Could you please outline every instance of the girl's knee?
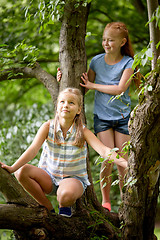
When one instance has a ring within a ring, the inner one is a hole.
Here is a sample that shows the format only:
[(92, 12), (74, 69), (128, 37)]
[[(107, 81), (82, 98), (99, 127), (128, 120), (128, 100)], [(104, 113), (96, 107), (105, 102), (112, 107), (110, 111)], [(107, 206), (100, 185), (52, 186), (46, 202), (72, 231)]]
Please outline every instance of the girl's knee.
[(28, 169), (27, 165), (25, 165), (23, 166), (14, 173), (15, 176), (18, 181), (21, 182), (25, 175), (28, 170), (26, 169)]
[(64, 189), (58, 192), (57, 193), (57, 199), (60, 205), (66, 207), (64, 206), (69, 206), (73, 205), (76, 201), (77, 200), (73, 192), (68, 190), (68, 191)]

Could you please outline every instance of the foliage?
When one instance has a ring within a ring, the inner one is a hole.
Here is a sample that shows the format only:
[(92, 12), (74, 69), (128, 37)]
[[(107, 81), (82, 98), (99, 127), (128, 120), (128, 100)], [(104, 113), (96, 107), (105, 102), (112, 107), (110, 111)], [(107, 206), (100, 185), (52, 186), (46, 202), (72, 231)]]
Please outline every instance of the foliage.
[[(59, 64), (58, 61), (60, 21), (63, 12), (64, 0), (26, 0), (18, 1), (8, 0), (6, 1), (2, 0), (0, 8), (0, 17), (1, 47), (1, 59), (2, 63), (1, 67), (6, 68), (10, 66), (17, 66), (16, 64), (26, 65), (31, 63), (32, 67), (37, 60), (43, 69), (56, 76), (56, 70)], [(37, 121), (43, 121), (44, 119), (37, 113), (34, 118), (28, 119), (32, 112), (37, 112), (36, 108), (39, 109), (39, 105), (43, 104), (50, 100), (49, 95), (41, 84), (36, 79), (30, 79), (27, 81), (23, 79), (19, 80), (14, 80), (0, 83), (1, 92), (0, 99), (0, 108), (3, 113), (0, 118), (4, 120), (1, 125), (3, 137), (1, 144), (1, 152), (4, 151), (2, 155), (6, 161), (14, 161), (23, 151), (28, 144), (27, 139), (32, 139), (34, 135)], [(90, 12), (87, 26), (86, 45), (87, 56), (89, 65), (91, 57), (103, 51), (101, 43), (103, 30), (106, 24), (111, 21), (122, 21), (126, 23), (129, 29), (130, 35), (136, 53), (145, 46), (149, 40), (148, 29), (144, 27), (147, 19), (146, 1), (143, 1), (144, 7), (144, 11), (141, 15), (131, 1), (127, 0), (118, 1), (106, 0), (97, 1), (92, 0)], [(93, 105), (94, 91), (89, 91), (85, 98), (85, 107), (88, 127), (93, 131)], [(90, 153), (92, 161), (91, 165), (95, 183), (95, 187), (98, 192), (98, 197), (101, 198), (98, 181), (99, 177), (99, 166), (95, 166), (96, 153), (90, 149)], [(113, 201), (118, 197), (114, 192), (119, 192), (118, 187), (114, 186), (113, 194), (111, 193)], [(114, 168), (112, 179), (116, 181), (117, 175), (116, 168)], [(136, 102), (137, 93), (132, 92), (132, 98)], [(91, 1), (84, 0), (84, 4)], [(41, 119), (37, 120), (36, 115)], [(5, 139), (6, 136), (12, 138)], [(32, 105), (34, 110), (30, 109)], [(34, 102), (38, 105), (33, 105)], [(17, 116), (18, 113), (22, 116)], [(25, 108), (23, 112), (22, 107)], [(7, 109), (4, 111), (1, 109)]]
[[(61, 22), (60, 21), (63, 13), (64, 1), (60, 0), (46, 1), (48, 0), (24, 0), (20, 1), (6, 0), (8, 1), (1, 0), (0, 14), (1, 50), (0, 60), (1, 70), (6, 69), (9, 67), (28, 66), (34, 67), (34, 63), (38, 61), (43, 69), (56, 76), (56, 70), (59, 65), (58, 59), (59, 45), (59, 35)], [(51, 104), (45, 104), (51, 99), (44, 86), (34, 79), (27, 80), (22, 79), (13, 81), (0, 82), (0, 88), (1, 92), (0, 99), (0, 124), (1, 128), (0, 137), (0, 155), (2, 160), (8, 164), (12, 164), (29, 145), (35, 134), (38, 128), (42, 122), (52, 117), (53, 110)], [(86, 44), (86, 50), (89, 64), (91, 58), (95, 55), (103, 51), (101, 44), (103, 30), (106, 24), (111, 21), (123, 21), (127, 24), (134, 49), (137, 54), (135, 58), (138, 62), (135, 64), (140, 64), (139, 57), (141, 58), (141, 65), (148, 64), (146, 72), (151, 67), (147, 59), (151, 57), (150, 50), (146, 49), (139, 53), (142, 48), (148, 44), (149, 40), (148, 27), (144, 27), (147, 20), (146, 1), (143, 1), (144, 7), (144, 11), (141, 15), (131, 1), (127, 0), (118, 1), (106, 0), (97, 1), (93, 0), (92, 1), (87, 27)], [(97, 155), (90, 147), (90, 155), (93, 180), (95, 188), (99, 201), (101, 201), (101, 195), (99, 185), (99, 179), (100, 165), (95, 164)], [(120, 198), (117, 175), (117, 170), (114, 165), (112, 176), (113, 184), (111, 189), (112, 209), (116, 212), (121, 202)], [(93, 112), (94, 92), (90, 91), (86, 94), (85, 101), (85, 107), (88, 127), (93, 131)], [(132, 91), (132, 98), (136, 102), (137, 94)], [(32, 163), (37, 164), (39, 158), (39, 154)], [(154, 17), (158, 16), (156, 13)], [(5, 200), (0, 199), (1, 202)]]
[[(18, 157), (22, 154), (31, 143), (38, 129), (44, 121), (46, 121), (51, 118), (53, 117), (53, 108), (52, 103), (45, 105), (38, 106), (37, 104), (33, 104), (32, 108), (29, 108), (17, 107), (2, 113), (0, 119), (1, 124), (0, 141), (0, 154), (2, 160), (7, 164), (13, 164)], [(39, 155), (32, 162), (33, 164), (37, 164)]]
[(145, 11), (142, 13), (138, 12), (136, 8), (132, 3), (132, 1), (128, 1), (124, 0), (121, 1), (115, 0), (113, 4), (113, 0), (107, 0), (107, 2), (104, 0), (99, 1), (93, 0), (91, 4), (91, 8), (88, 21), (87, 28), (87, 35), (86, 42), (87, 56), (91, 57), (103, 51), (101, 44), (103, 31), (106, 24), (112, 21), (120, 21), (125, 22), (129, 30), (129, 33), (133, 47), (136, 53), (137, 52), (144, 47), (143, 46), (147, 45), (149, 41), (148, 29), (144, 27), (147, 20), (147, 16), (146, 1), (143, 1)]
[[(43, 69), (52, 74), (56, 75), (57, 68), (59, 64), (58, 60), (59, 42), (60, 20), (63, 12), (64, 2), (63, 0), (54, 0), (50, 1), (44, 0), (28, 0), (18, 1), (8, 0), (6, 1), (2, 0), (0, 8), (0, 17), (1, 47), (1, 70), (11, 67), (16, 67), (20, 63), (24, 65), (30, 64), (34, 66), (35, 61), (38, 61)], [(113, 5), (113, 0), (107, 0), (107, 5), (105, 0), (100, 1), (92, 0), (90, 12), (87, 27), (86, 44), (86, 48), (88, 59), (88, 65), (91, 57), (103, 51), (101, 41), (103, 30), (106, 24), (111, 21), (122, 21), (126, 22), (129, 29), (131, 39), (136, 52), (144, 46), (149, 38), (148, 29), (144, 28), (147, 17), (147, 11), (144, 11), (141, 15), (135, 8), (131, 1), (122, 0), (122, 1), (115, 0)], [(23, 94), (24, 94), (23, 85), (26, 88), (29, 96), (29, 90), (32, 97), (32, 90), (36, 84), (37, 88), (38, 92), (38, 86), (39, 82), (32, 79), (31, 81), (25, 81), (25, 84), (20, 81), (16, 81), (16, 87), (19, 91), (14, 90), (16, 94), (13, 94), (12, 88), (7, 89), (0, 97), (0, 101), (7, 104), (11, 103), (9, 96), (11, 96), (12, 101), (17, 101), (16, 93), (18, 97), (18, 102), (24, 101)], [(146, 8), (146, 2), (143, 0), (144, 7)], [(84, 0), (84, 4), (91, 1)], [(80, 4), (78, 0), (76, 4)]]
[(15, 238), (12, 232), (13, 231), (7, 230), (0, 230), (0, 239), (3, 240), (15, 240)]
[[(0, 62), (1, 70), (3, 70), (3, 65), (4, 67), (4, 68), (13, 67), (17, 67), (22, 65), (20, 64), (24, 64), (24, 66), (28, 66), (33, 67), (37, 60), (38, 59), (39, 51), (36, 47), (31, 45), (29, 47), (23, 40), (22, 42), (17, 44), (14, 48), (13, 50), (9, 51), (8, 50), (6, 45), (1, 45), (1, 57)], [(13, 77), (9, 75), (9, 78)]]
[(153, 13), (152, 17), (148, 23), (153, 21), (156, 20), (156, 26), (159, 27), (160, 30), (160, 6), (158, 6), (158, 7), (154, 13)]
[(143, 67), (148, 63), (150, 66), (150, 62), (153, 58), (153, 54), (150, 47), (149, 46), (145, 48), (144, 48), (134, 56), (134, 61), (133, 68), (136, 68), (138, 66), (143, 66)]
[[(1, 128), (0, 135), (0, 160), (9, 165), (12, 165), (20, 156), (27, 148), (33, 140), (35, 136), (37, 131), (44, 121), (46, 121), (52, 118), (54, 114), (52, 101), (51, 101), (46, 104), (34, 104), (30, 107), (25, 108), (17, 105), (13, 106), (13, 108), (3, 112), (0, 117), (0, 124)], [(32, 161), (31, 165), (32, 164), (37, 166), (40, 158), (41, 150), (37, 155)], [(0, 203), (5, 203), (4, 197), (0, 193)], [(58, 208), (56, 201), (56, 199), (52, 197), (51, 202)]]
[[(59, 44), (58, 44), (60, 25), (60, 21), (63, 11), (64, 1), (58, 0), (49, 1), (43, 0), (28, 1), (26, 0), (18, 1), (9, 0), (5, 1), (1, 0), (0, 13), (1, 49), (0, 62), (1, 66), (1, 70), (6, 69), (9, 67), (26, 66), (34, 67), (35, 62), (38, 61), (43, 69), (56, 76), (56, 70), (59, 65), (58, 58)], [(12, 164), (30, 144), (39, 126), (46, 120), (52, 117), (53, 111), (52, 102), (46, 103), (51, 100), (49, 95), (41, 84), (36, 79), (30, 79), (27, 81), (22, 79), (13, 81), (1, 82), (0, 86), (1, 93), (0, 98), (0, 124), (1, 128), (0, 137), (0, 155), (2, 160), (8, 164)], [(143, 47), (147, 45), (149, 41), (148, 28), (144, 27), (147, 17), (147, 10), (140, 14), (132, 3), (134, 1), (124, 0), (120, 1), (104, 0), (98, 1), (92, 0), (91, 8), (88, 22), (86, 40), (86, 48), (89, 64), (91, 57), (103, 51), (101, 44), (101, 39), (104, 27), (109, 21), (122, 21), (126, 23), (129, 29), (131, 39), (136, 53), (135, 60), (135, 65), (141, 65), (145, 74), (150, 68), (150, 61), (152, 57), (149, 45), (144, 50)], [(99, 185), (99, 180), (100, 164), (96, 165), (97, 154), (90, 148), (91, 167), (94, 185), (99, 201), (101, 201), (101, 195)], [(114, 165), (112, 176), (113, 183), (111, 189), (112, 209), (116, 212), (121, 202), (118, 185), (117, 170)], [(85, 98), (85, 107), (88, 127), (93, 130), (93, 104), (94, 92), (88, 92)], [(159, 7), (151, 19), (156, 19), (159, 26)], [(2, 240), (9, 239), (13, 239), (12, 236), (5, 239), (6, 235), (0, 231), (0, 236)], [(130, 178), (126, 184), (131, 185), (135, 183), (135, 179)], [(37, 165), (39, 159), (39, 155), (31, 162)], [(137, 94), (132, 91), (132, 99), (136, 99)], [(142, 90), (152, 90), (149, 85)], [(4, 202), (3, 196), (0, 196), (0, 203)], [(146, 6), (146, 1), (142, 1), (145, 8)], [(158, 237), (158, 230), (156, 234)]]
[[(46, 29), (49, 24), (53, 24), (59, 20), (63, 15), (63, 10), (65, 3), (66, 2), (62, 0), (58, 0), (44, 1), (45, 0), (35, 1), (31, 0), (27, 6), (25, 8), (25, 16), (28, 22), (33, 18), (38, 17), (40, 21), (40, 27), (39, 32), (43, 31), (42, 30), (42, 29), (46, 30)], [(33, 11), (34, 8), (37, 11)]]

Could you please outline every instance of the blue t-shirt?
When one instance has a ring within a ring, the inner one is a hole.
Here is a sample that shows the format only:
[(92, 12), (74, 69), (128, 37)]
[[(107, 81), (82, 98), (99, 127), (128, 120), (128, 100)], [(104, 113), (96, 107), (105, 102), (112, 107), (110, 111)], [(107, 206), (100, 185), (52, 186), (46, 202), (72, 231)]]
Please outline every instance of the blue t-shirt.
[[(99, 119), (106, 120), (118, 120), (126, 117), (130, 114), (131, 108), (131, 101), (129, 95), (129, 88), (128, 88), (119, 99), (114, 98), (117, 96), (108, 94), (95, 90), (95, 97), (94, 114), (96, 114), (97, 115)], [(124, 70), (128, 68), (132, 68), (133, 60), (134, 59), (128, 56), (124, 56), (121, 61), (113, 65), (108, 65), (105, 61), (104, 56), (105, 58), (105, 53), (96, 56), (91, 60), (90, 67), (96, 74), (95, 79), (95, 83), (97, 84), (108, 85), (118, 85)]]

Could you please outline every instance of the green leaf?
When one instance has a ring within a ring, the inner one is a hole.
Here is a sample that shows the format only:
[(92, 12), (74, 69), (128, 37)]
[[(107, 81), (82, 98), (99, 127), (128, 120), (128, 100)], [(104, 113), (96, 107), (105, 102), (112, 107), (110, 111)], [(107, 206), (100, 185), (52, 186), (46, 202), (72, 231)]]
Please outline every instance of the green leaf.
[(111, 185), (112, 186), (118, 185), (120, 180), (118, 179), (114, 181)]
[(119, 148), (115, 148), (117, 147), (114, 148), (109, 151), (111, 152), (115, 152), (119, 150)]
[(148, 50), (147, 48), (146, 55), (147, 56), (150, 58), (153, 58), (153, 54), (151, 48), (149, 48)]

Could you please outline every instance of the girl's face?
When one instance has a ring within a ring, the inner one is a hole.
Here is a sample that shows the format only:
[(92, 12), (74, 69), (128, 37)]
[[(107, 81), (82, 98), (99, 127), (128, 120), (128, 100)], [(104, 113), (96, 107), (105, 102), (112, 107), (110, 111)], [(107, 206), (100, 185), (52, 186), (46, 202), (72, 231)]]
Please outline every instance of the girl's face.
[(74, 120), (75, 116), (81, 112), (81, 108), (78, 103), (78, 98), (75, 94), (71, 93), (64, 93), (60, 95), (58, 99), (57, 107), (57, 111), (59, 116), (59, 118), (63, 118), (67, 119)]
[(108, 54), (117, 54), (121, 53), (121, 48), (124, 44), (125, 46), (126, 40), (127, 42), (126, 38), (122, 38), (118, 32), (117, 34), (117, 31), (113, 29), (109, 28), (104, 31), (103, 36), (102, 45), (107, 55)]

